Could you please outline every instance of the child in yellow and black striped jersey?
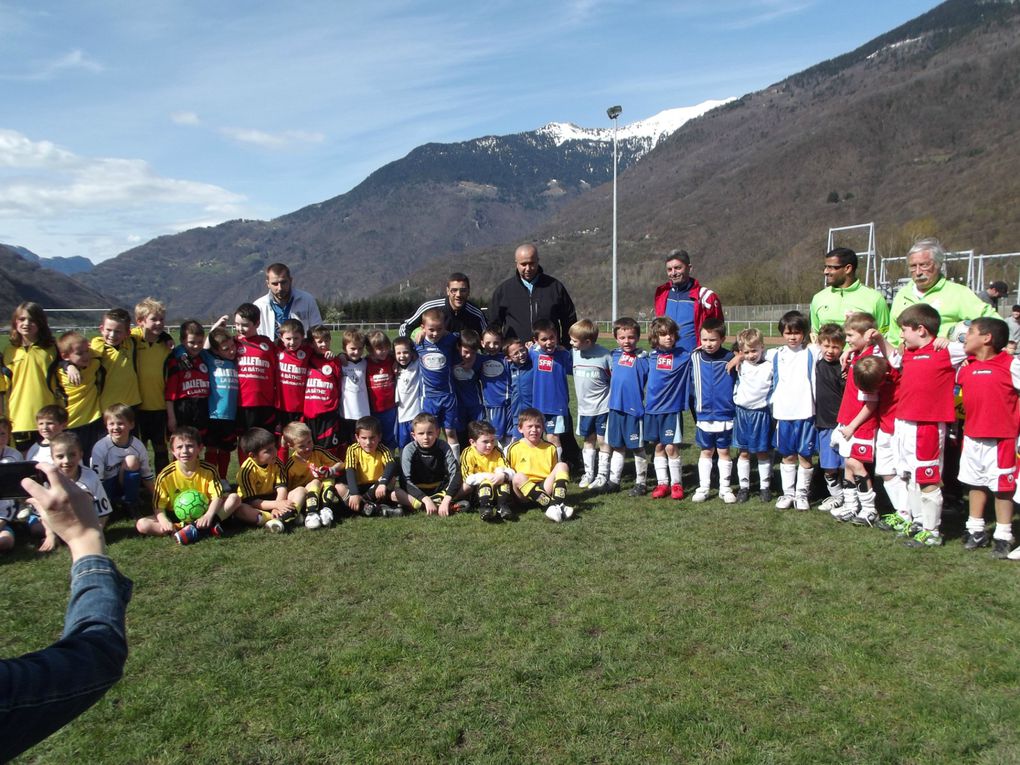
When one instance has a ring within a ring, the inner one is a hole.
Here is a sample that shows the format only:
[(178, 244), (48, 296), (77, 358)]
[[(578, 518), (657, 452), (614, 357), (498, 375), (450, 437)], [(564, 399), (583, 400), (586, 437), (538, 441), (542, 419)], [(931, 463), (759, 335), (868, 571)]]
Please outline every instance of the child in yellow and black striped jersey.
[[(93, 354), (85, 337), (78, 332), (70, 331), (62, 334), (57, 341), (59, 359), (51, 365), (47, 377), (47, 384), (57, 400), (67, 411), (68, 417), (67, 430), (77, 436), (85, 455), (91, 455), (95, 443), (105, 435), (100, 404), (100, 396), (105, 374), (99, 359)], [(67, 370), (73, 366), (77, 371), (77, 382), (72, 382)]]
[(486, 421), (472, 421), (467, 426), (467, 435), (470, 446), (461, 452), (460, 465), (463, 481), (460, 496), (470, 498), (473, 492), (477, 497), (480, 519), (487, 522), (510, 521), (516, 520), (516, 515), (511, 505), (511, 491), (510, 486), (513, 472), (509, 467), (498, 445), (495, 426)]
[(352, 513), (368, 516), (397, 517), (404, 515), (401, 506), (411, 506), (406, 491), (398, 487), (397, 464), (390, 449), (382, 444), (382, 426), (379, 419), (373, 416), (363, 416), (354, 423), (354, 442), (347, 448), (345, 460), (346, 470), (346, 484), (338, 484), (337, 491)]
[(311, 530), (330, 526), (336, 518), (336, 512), (341, 502), (336, 489), (336, 477), (344, 468), (343, 464), (326, 450), (315, 446), (310, 428), (304, 422), (291, 422), (283, 428), (283, 441), (288, 450), (289, 456), (284, 469), (288, 490), (304, 487), (306, 491), (304, 514), (304, 527)]
[(521, 412), (518, 418), (518, 429), (523, 437), (509, 446), (507, 453), (507, 463), (515, 472), (512, 482), (514, 494), (521, 501), (537, 503), (551, 521), (558, 522), (572, 518), (575, 509), (565, 504), (567, 486), (569, 481), (569, 469), (565, 463), (559, 460), (556, 447), (544, 439), (546, 417), (539, 409), (527, 408)]
[(237, 472), (238, 492), (241, 503), (234, 515), (240, 520), (275, 533), (291, 530), (300, 519), (300, 513), (305, 501), (306, 491), (304, 485), (288, 490), (283, 464), (278, 461), (276, 439), (274, 434), (262, 428), (254, 427), (242, 434), (239, 444), (243, 452), (248, 455)]

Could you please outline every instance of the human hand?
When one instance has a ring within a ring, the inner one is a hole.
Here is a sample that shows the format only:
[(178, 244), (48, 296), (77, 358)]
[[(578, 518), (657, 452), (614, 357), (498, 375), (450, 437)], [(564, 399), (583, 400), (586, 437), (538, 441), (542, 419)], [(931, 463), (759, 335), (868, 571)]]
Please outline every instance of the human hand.
[(452, 500), (450, 496), (445, 496), (441, 502), (438, 508), (438, 515), (441, 517), (448, 517), (450, 513), (450, 508)]
[(82, 383), (81, 371), (75, 364), (68, 364), (66, 368), (66, 372), (69, 383), (76, 386)]
[(435, 514), (439, 511), (435, 503), (431, 497), (425, 497), (422, 501), (426, 511), (426, 514)]
[(347, 501), (349, 508), (354, 512), (359, 512), (364, 504), (364, 501), (361, 495), (351, 494)]
[(49, 486), (45, 487), (31, 478), (24, 478), (21, 484), (29, 496), (28, 502), (41, 514), (48, 531), (63, 539), (71, 552), (73, 561), (90, 554), (105, 555), (105, 542), (94, 507), (93, 498), (60, 472), (55, 465), (40, 462), (36, 468), (45, 475)]

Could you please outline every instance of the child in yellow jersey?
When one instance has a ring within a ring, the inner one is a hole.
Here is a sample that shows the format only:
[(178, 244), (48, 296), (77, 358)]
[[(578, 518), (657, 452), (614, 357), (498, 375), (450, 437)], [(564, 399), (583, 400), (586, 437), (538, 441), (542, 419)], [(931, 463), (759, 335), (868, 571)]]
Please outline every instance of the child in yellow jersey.
[[(464, 482), (460, 492), (461, 497), (470, 498), (473, 493), (477, 496), (480, 518), (486, 522), (512, 521), (517, 519), (510, 503), (511, 497), (510, 485), (513, 475), (498, 445), (495, 427), (487, 421), (473, 421), (467, 425), (467, 436), (470, 446), (461, 453), (460, 467)], [(492, 505), (495, 497), (497, 506)]]
[(355, 442), (348, 447), (345, 460), (347, 483), (338, 487), (338, 493), (351, 511), (366, 516), (398, 517), (404, 515), (401, 507), (410, 505), (406, 492), (397, 487), (397, 464), (388, 448), (381, 448), (382, 430), (379, 420), (372, 416), (363, 416), (356, 421), (354, 427)]
[(99, 327), (100, 336), (92, 339), (90, 345), (92, 349), (100, 359), (105, 373), (104, 385), (100, 398), (100, 405), (104, 410), (113, 404), (120, 403), (135, 408), (141, 403), (141, 396), (135, 364), (136, 352), (136, 340), (130, 333), (130, 316), (126, 310), (117, 308), (106, 312)]
[(513, 491), (519, 500), (533, 502), (544, 508), (546, 517), (556, 522), (573, 518), (574, 509), (565, 504), (566, 490), (569, 479), (569, 469), (565, 462), (558, 461), (556, 446), (544, 440), (545, 428), (545, 416), (538, 409), (528, 408), (521, 412), (518, 419), (518, 429), (522, 436), (521, 440), (516, 441), (507, 449), (507, 463), (515, 473), (512, 482)]
[[(67, 429), (78, 437), (85, 455), (90, 455), (95, 444), (104, 434), (100, 396), (102, 377), (102, 369), (99, 359), (93, 354), (85, 337), (78, 332), (70, 331), (62, 334), (57, 340), (57, 348), (60, 358), (51, 365), (47, 379), (48, 386), (59, 403), (68, 411)], [(67, 370), (72, 366), (76, 369), (78, 382), (72, 382)]]
[(44, 406), (55, 403), (53, 395), (46, 385), (47, 372), (56, 357), (56, 346), (43, 308), (34, 302), (23, 302), (13, 311), (10, 334), (10, 343), (3, 353), (3, 364), (5, 372), (9, 377), (8, 413), (13, 423), (13, 445), (23, 453), (36, 438), (34, 422), (36, 413)]
[[(137, 520), (136, 529), (141, 535), (164, 536), (173, 534), (178, 544), (187, 544), (206, 536), (223, 536), (220, 522), (231, 516), (240, 504), (240, 498), (235, 494), (224, 495), (220, 477), (215, 467), (208, 463), (200, 461), (201, 439), (197, 430), (190, 427), (181, 427), (171, 436), (170, 443), (175, 461), (162, 470), (156, 478), (153, 499), (153, 514)], [(179, 494), (190, 489), (196, 490), (208, 500), (208, 508), (198, 519), (190, 523), (178, 518), (174, 510), (175, 501)]]
[(288, 491), (283, 465), (278, 461), (276, 440), (274, 434), (262, 428), (255, 427), (248, 430), (241, 436), (240, 447), (247, 457), (240, 467), (237, 474), (238, 494), (242, 502), (234, 515), (240, 520), (275, 533), (289, 531), (300, 518), (300, 510), (304, 504), (307, 489), (300, 486)]
[(282, 435), (289, 454), (285, 467), (285, 475), (289, 491), (303, 486), (306, 490), (304, 526), (308, 529), (327, 527), (333, 523), (340, 500), (335, 484), (337, 474), (343, 470), (343, 463), (338, 461), (332, 454), (314, 445), (310, 428), (303, 422), (292, 422), (284, 427)]
[(174, 346), (172, 338), (165, 330), (166, 307), (163, 303), (151, 297), (145, 297), (134, 308), (136, 326), (131, 331), (135, 349), (135, 366), (140, 396), (140, 404), (135, 409), (139, 439), (144, 443), (152, 443), (155, 470), (159, 472), (169, 463), (166, 443), (167, 431), (167, 416), (164, 392), (164, 365)]

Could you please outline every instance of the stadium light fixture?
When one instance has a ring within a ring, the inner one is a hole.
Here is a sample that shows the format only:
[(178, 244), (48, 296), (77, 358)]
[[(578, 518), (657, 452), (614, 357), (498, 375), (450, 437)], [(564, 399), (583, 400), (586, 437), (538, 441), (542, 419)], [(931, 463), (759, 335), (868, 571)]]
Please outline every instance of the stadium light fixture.
[(617, 318), (618, 299), (617, 265), (617, 172), (618, 164), (617, 137), (618, 117), (622, 112), (622, 108), (619, 104), (607, 108), (607, 115), (613, 122), (613, 203), (612, 226), (612, 301), (611, 318), (614, 323)]

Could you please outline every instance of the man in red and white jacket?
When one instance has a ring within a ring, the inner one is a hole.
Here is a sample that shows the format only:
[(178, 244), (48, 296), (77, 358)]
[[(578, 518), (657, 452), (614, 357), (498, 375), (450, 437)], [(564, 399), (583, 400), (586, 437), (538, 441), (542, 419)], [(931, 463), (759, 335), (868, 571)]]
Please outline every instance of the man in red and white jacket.
[(693, 351), (699, 344), (701, 326), (707, 318), (723, 319), (723, 309), (718, 295), (711, 290), (701, 286), (699, 282), (690, 275), (691, 267), (689, 254), (683, 249), (671, 251), (666, 257), (665, 264), (669, 281), (656, 287), (654, 299), (655, 316), (666, 316), (673, 319), (680, 329), (679, 344), (688, 352)]

